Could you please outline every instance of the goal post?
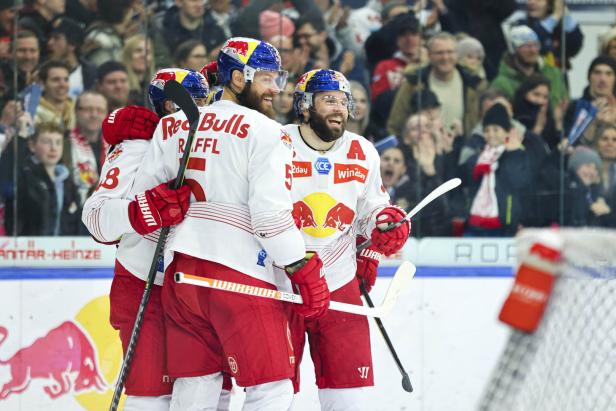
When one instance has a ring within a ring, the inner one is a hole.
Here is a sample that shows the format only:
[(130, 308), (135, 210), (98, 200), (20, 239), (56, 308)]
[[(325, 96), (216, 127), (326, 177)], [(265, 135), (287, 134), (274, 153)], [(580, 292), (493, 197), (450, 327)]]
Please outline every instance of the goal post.
[[(616, 231), (600, 229), (564, 229), (555, 232), (562, 240), (562, 259), (559, 265), (559, 272), (539, 326), (532, 334), (513, 329), (480, 400), (477, 408), (481, 411), (559, 411), (616, 410)], [(527, 256), (532, 245), (538, 241), (547, 230), (524, 230), (516, 239), (518, 263)]]

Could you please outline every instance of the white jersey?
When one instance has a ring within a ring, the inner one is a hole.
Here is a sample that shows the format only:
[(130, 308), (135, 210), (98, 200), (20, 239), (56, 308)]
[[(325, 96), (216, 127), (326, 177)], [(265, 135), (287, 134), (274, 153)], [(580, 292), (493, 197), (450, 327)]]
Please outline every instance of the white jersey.
[(360, 234), (368, 238), (375, 225), (376, 214), (390, 203), (390, 199), (382, 184), (380, 172), (380, 158), (373, 144), (360, 135), (346, 131), (335, 143), (331, 149), (323, 153), (310, 148), (303, 140), (300, 134), (298, 125), (288, 125), (283, 128), (290, 134), (294, 145), (292, 198), (294, 202), (294, 216), (301, 221), (301, 230), (308, 250), (317, 252), (323, 261), (328, 286), (331, 291), (338, 289), (353, 279), (356, 271), (356, 235)]
[[(134, 198), (134, 184), (138, 168), (151, 142), (144, 140), (127, 140), (115, 146), (107, 155), (101, 171), (101, 177), (98, 188), (89, 199), (85, 202), (82, 215), (82, 220), (91, 234), (97, 241), (105, 243), (119, 243), (116, 258), (129, 272), (142, 280), (146, 281), (158, 239), (159, 231), (154, 232), (142, 237), (134, 231), (128, 216), (128, 205)], [(163, 285), (163, 267), (159, 266), (154, 284)], [(143, 187), (142, 191), (153, 187)], [(170, 261), (165, 260), (168, 266)]]
[[(200, 118), (185, 176), (185, 183), (192, 188), (191, 204), (183, 222), (178, 225), (167, 241), (166, 249), (219, 263), (256, 278), (275, 284), (271, 270), (265, 268), (266, 256), (281, 266), (293, 263), (305, 257), (305, 246), (300, 233), (295, 226), (291, 213), (292, 209), (291, 188), (292, 170), (291, 166), (293, 151), (291, 140), (279, 124), (260, 113), (226, 100), (221, 100), (200, 109)], [(144, 158), (135, 183), (135, 190), (175, 178), (188, 134), (188, 123), (184, 113), (180, 112), (161, 119), (154, 134), (151, 146)]]

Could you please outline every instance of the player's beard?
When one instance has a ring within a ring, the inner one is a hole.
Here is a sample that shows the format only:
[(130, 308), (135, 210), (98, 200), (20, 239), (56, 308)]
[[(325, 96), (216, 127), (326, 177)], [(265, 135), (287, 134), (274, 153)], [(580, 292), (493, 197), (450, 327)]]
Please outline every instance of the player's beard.
[(263, 99), (264, 97), (269, 96), (273, 99), (274, 95), (264, 93), (260, 95), (253, 91), (251, 87), (252, 83), (248, 82), (245, 86), (241, 93), (239, 93), (238, 98), (240, 104), (248, 108), (253, 109), (265, 115), (270, 118), (275, 118), (276, 113), (272, 105), (267, 105)]
[[(343, 134), (346, 128), (347, 123), (347, 119), (342, 116), (340, 131), (335, 131), (331, 129), (327, 123), (327, 118), (323, 116), (318, 113), (312, 108), (309, 109), (310, 117), (308, 123), (317, 136), (324, 142), (332, 142), (340, 138)], [(334, 113), (330, 117), (336, 116)]]

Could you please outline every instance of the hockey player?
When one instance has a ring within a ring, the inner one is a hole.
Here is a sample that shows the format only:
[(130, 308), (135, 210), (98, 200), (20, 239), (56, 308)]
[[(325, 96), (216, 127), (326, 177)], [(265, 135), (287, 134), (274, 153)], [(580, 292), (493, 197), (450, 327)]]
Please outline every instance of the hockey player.
[[(188, 208), (190, 190), (187, 185), (177, 190), (171, 190), (163, 183), (134, 197), (129, 195), (139, 165), (150, 142), (160, 117), (177, 111), (172, 101), (166, 99), (163, 91), (164, 85), (168, 80), (174, 79), (184, 86), (198, 104), (202, 104), (208, 93), (208, 86), (203, 76), (195, 71), (176, 69), (163, 69), (156, 74), (149, 87), (149, 98), (157, 114), (138, 106), (129, 106), (116, 110), (108, 115), (103, 122), (103, 138), (113, 147), (107, 156), (101, 172), (101, 178), (97, 191), (85, 202), (82, 220), (97, 241), (107, 243), (119, 243), (110, 295), (111, 310), (110, 321), (113, 327), (119, 331), (124, 352), (128, 345), (158, 236), (158, 228), (179, 224)], [(132, 364), (125, 385), (126, 398), (124, 411), (140, 410), (157, 411), (169, 410), (172, 387), (165, 365), (164, 323), (161, 303), (162, 273), (158, 273), (152, 290)], [(222, 403), (220, 409), (228, 409)]]
[[(294, 106), (301, 124), (284, 126), (294, 144), (292, 197), (294, 202), (294, 216), (301, 228), (307, 249), (318, 252), (323, 260), (325, 274), (332, 300), (362, 305), (356, 277), (355, 239), (358, 234), (371, 238), (375, 249), (387, 255), (397, 252), (407, 241), (410, 231), (410, 223), (405, 223), (390, 231), (382, 232), (376, 225), (397, 222), (405, 216), (404, 210), (390, 206), (389, 197), (382, 185), (378, 154), (373, 145), (363, 137), (345, 130), (349, 115), (353, 113), (353, 104), (349, 83), (342, 73), (331, 70), (313, 70), (304, 74), (297, 83), (294, 98)], [(368, 322), (366, 317), (329, 310), (322, 318), (305, 318), (292, 314), (292, 334), (299, 366), (307, 332), (322, 410), (362, 410), (362, 387), (373, 386), (373, 375)]]
[(162, 298), (166, 322), (167, 345), (174, 348), (167, 351), (169, 374), (175, 378), (171, 410), (189, 410), (196, 403), (200, 409), (213, 409), (222, 383), (222, 371), (229, 371), (239, 386), (246, 387), (245, 410), (285, 410), (291, 405), (295, 355), (288, 334), (289, 330), (284, 304), (279, 301), (174, 283), (173, 273), (181, 272), (272, 289), (276, 289), (272, 271), (265, 268), (266, 256), (285, 268), (292, 282), (300, 291), (305, 304), (295, 306), (305, 317), (320, 317), (329, 307), (329, 291), (321, 274), (322, 262), (316, 254), (307, 255), (303, 239), (292, 218), (291, 185), (292, 144), (280, 125), (266, 116), (273, 113), (272, 99), (284, 86), (286, 79), (277, 49), (265, 42), (247, 38), (231, 38), (222, 46), (218, 59), (218, 72), (223, 91), (221, 99), (201, 109), (198, 129), (191, 147), (185, 147), (189, 128), (183, 112), (164, 117), (155, 132), (152, 145), (142, 164), (138, 179), (150, 185), (166, 181), (176, 175), (184, 149), (191, 149), (185, 179), (192, 191), (190, 208), (183, 221), (170, 236), (166, 249), (174, 253), (172, 265), (166, 270)]

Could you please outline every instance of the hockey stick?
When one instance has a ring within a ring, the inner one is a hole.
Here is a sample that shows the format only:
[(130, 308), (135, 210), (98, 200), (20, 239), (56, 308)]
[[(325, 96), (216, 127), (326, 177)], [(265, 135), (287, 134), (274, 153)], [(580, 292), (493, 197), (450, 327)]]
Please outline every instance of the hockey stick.
[[(154, 280), (157, 272), (158, 262), (162, 255), (163, 248), (170, 229), (170, 227), (163, 227), (160, 231), (159, 237), (148, 275), (144, 290), (138, 310), (128, 346), (126, 351), (109, 410), (116, 411), (121, 397), (127, 375), (130, 369), (135, 349)], [(172, 185), (172, 189), (177, 190), (182, 185), (189, 155), (191, 151), (193, 139), (198, 125), (199, 115), (198, 109), (187, 90), (174, 80), (170, 80), (166, 82), (164, 89), (165, 95), (177, 105), (186, 115), (190, 126), (184, 152), (182, 157), (177, 175)]]
[[(440, 185), (431, 192), (419, 203), (401, 220), (393, 224), (389, 223), (388, 227), (382, 230), (384, 232), (392, 230), (400, 226), (405, 221), (409, 220), (420, 211), (428, 204), (440, 196), (457, 187), (461, 184), (461, 179), (457, 178), (453, 178)], [(360, 252), (371, 245), (371, 239), (368, 239), (357, 247), (357, 252)]]
[[(414, 391), (408, 374), (405, 370), (390, 339), (386, 331), (382, 322), (379, 318), (374, 318), (378, 328), (402, 376), (402, 386), (404, 390), (410, 393)], [(366, 301), (367, 305), (370, 307), (375, 307), (366, 289), (364, 282), (360, 282), (360, 288), (361, 292)]]
[[(366, 316), (375, 317), (383, 317), (389, 314), (396, 302), (400, 293), (406, 288), (414, 276), (416, 269), (412, 263), (408, 262), (403, 262), (395, 273), (381, 306), (377, 307), (372, 306), (370, 307), (333, 301), (330, 301), (330, 305), (329, 309)], [(294, 293), (254, 286), (250, 286), (243, 284), (193, 275), (180, 272), (175, 273), (175, 282), (181, 283), (253, 296), (272, 299), (280, 301), (298, 304), (302, 304), (302, 300), (300, 295)]]

